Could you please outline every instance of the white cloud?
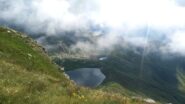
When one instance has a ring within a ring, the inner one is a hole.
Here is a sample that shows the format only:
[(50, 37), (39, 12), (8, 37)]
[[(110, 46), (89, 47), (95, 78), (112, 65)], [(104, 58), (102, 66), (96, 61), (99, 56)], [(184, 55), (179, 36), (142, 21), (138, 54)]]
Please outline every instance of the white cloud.
[[(158, 30), (169, 34), (165, 35), (172, 41), (168, 46), (175, 51), (185, 51), (184, 44), (183, 40), (185, 39), (180, 31), (185, 31), (185, 8), (183, 0), (29, 0), (0, 0), (0, 24), (3, 20), (3, 22), (14, 25), (21, 26), (26, 30), (30, 32), (37, 33), (45, 33), (48, 35), (55, 34), (56, 36), (58, 32), (69, 31), (77, 31), (81, 32), (80, 35), (87, 35), (91, 33), (91, 29), (90, 29), (92, 25), (97, 25), (101, 27), (108, 27), (107, 36), (96, 40), (96, 45), (92, 47), (104, 47), (106, 48), (115, 44), (122, 37), (128, 42), (132, 43), (134, 45), (138, 46), (146, 44), (148, 42), (144, 42), (146, 37), (146, 32), (143, 33), (143, 35), (138, 35), (136, 31), (134, 35), (130, 35), (129, 33), (146, 27)], [(82, 42), (78, 42), (77, 46), (82, 47), (88, 47), (88, 44), (82, 45)], [(97, 36), (101, 35), (99, 30), (94, 33), (96, 37)], [(168, 35), (172, 33), (177, 33), (174, 35)]]
[(167, 28), (175, 26), (181, 27), (185, 26), (185, 16), (185, 8), (180, 6), (176, 5), (175, 1), (171, 0), (99, 0), (98, 5), (99, 3), (99, 9), (98, 13), (94, 16), (94, 19), (98, 22), (106, 24), (113, 27), (119, 27), (123, 25), (126, 25), (130, 27), (131, 28), (133, 27), (138, 28), (138, 26), (141, 26), (149, 24), (151, 26), (157, 27), (160, 28)]
[[(149, 25), (152, 27), (160, 28), (179, 27), (185, 27), (185, 7), (180, 6), (175, 4), (180, 3), (182, 4), (180, 0), (174, 1), (176, 0), (94, 0), (92, 3), (92, 0), (81, 0), (77, 1), (73, 0), (34, 0), (30, 1), (22, 0), (13, 1), (9, 0), (1, 0), (0, 6), (4, 9), (0, 9), (1, 13), (0, 19), (1, 18), (12, 20), (13, 18), (16, 22), (20, 22), (23, 18), (27, 24), (29, 18), (33, 18), (30, 22), (37, 23), (42, 22), (46, 20), (52, 22), (56, 22), (57, 27), (62, 28), (66, 28), (65, 26), (72, 28), (85, 27), (90, 21), (99, 25), (103, 24), (112, 28), (122, 28), (125, 26), (131, 28), (137, 28), (143, 26)], [(5, 1), (8, 6), (4, 5)]]
[(183, 0), (175, 0), (177, 4), (181, 6), (185, 6), (185, 1)]
[(170, 38), (171, 42), (168, 44), (171, 51), (176, 53), (180, 53), (184, 55), (185, 55), (185, 31), (177, 31), (177, 32), (173, 34)]

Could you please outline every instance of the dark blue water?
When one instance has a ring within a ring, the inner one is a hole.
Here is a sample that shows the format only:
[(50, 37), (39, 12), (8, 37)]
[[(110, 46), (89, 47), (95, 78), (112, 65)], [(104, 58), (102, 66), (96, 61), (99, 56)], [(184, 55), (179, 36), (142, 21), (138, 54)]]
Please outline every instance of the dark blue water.
[(70, 79), (75, 81), (77, 85), (89, 87), (96, 87), (102, 83), (106, 77), (105, 76), (101, 71), (100, 69), (96, 68), (79, 68), (81, 69), (77, 69), (73, 71), (69, 71), (65, 73), (68, 74), (70, 78)]

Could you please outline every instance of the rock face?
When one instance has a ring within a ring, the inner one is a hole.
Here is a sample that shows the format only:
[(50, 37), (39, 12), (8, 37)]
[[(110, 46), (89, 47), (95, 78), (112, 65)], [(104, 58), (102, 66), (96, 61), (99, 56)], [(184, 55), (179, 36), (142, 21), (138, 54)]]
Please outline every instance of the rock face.
[(102, 83), (105, 78), (105, 76), (101, 71), (100, 69), (96, 68), (79, 68), (81, 69), (77, 69), (73, 71), (70, 71), (66, 72), (69, 76), (71, 80), (74, 80), (75, 81), (77, 85), (89, 87), (96, 87)]
[(147, 98), (143, 100), (148, 104), (156, 104), (156, 101), (150, 98)]

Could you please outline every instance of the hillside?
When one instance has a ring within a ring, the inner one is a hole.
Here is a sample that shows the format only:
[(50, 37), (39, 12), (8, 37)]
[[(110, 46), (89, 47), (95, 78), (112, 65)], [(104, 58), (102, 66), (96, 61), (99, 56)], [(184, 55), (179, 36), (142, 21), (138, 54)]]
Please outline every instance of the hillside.
[(102, 68), (103, 73), (106, 75), (106, 79), (103, 85), (106, 89), (107, 84), (111, 82), (113, 82), (118, 83), (128, 91), (134, 92), (137, 94), (150, 97), (151, 98), (155, 99), (162, 102), (172, 102), (175, 104), (184, 104), (185, 100), (184, 84), (185, 80), (184, 77), (185, 73), (184, 68), (184, 58), (182, 57), (176, 57), (176, 56), (170, 59), (163, 59), (161, 55), (157, 56), (156, 54), (150, 54), (145, 57), (144, 65), (142, 71), (140, 68), (141, 61), (141, 56), (132, 52), (132, 51), (127, 52), (124, 50), (116, 50), (111, 53), (111, 54), (107, 56), (107, 60), (102, 61), (89, 59), (64, 59), (66, 60), (61, 59), (61, 60), (56, 58), (55, 60), (59, 65), (63, 65), (66, 69), (67, 70), (71, 70), (79, 68), (82, 66), (85, 67), (98, 67)]
[[(64, 66), (66, 71), (72, 70), (84, 67), (95, 68), (101, 68), (103, 72), (106, 76), (106, 80), (102, 86), (105, 88), (112, 82), (116, 83), (120, 85), (124, 88), (123, 92), (127, 91), (137, 93), (135, 94), (146, 96), (157, 100), (163, 102), (170, 102), (176, 104), (185, 104), (185, 94), (184, 89), (185, 89), (184, 85), (185, 81), (184, 77), (185, 73), (185, 60), (184, 62), (185, 57), (180, 55), (172, 54), (163, 54), (156, 52), (147, 53), (145, 56), (142, 68), (141, 69), (141, 65), (142, 55), (143, 49), (135, 47), (130, 46), (130, 48), (125, 48), (119, 45), (119, 44), (115, 46), (113, 50), (107, 54), (106, 51), (102, 54), (91, 57), (84, 57), (83, 51), (77, 55), (69, 50), (70, 45), (64, 42), (69, 39), (62, 38), (63, 42), (61, 46), (65, 46), (61, 49), (59, 44), (58, 49), (51, 49), (50, 54), (58, 65)], [(108, 58), (102, 61), (98, 59), (102, 57)], [(57, 43), (60, 38), (57, 38), (53, 44), (57, 44)], [(51, 44), (54, 40), (50, 39), (47, 44)], [(153, 44), (155, 45), (155, 41)]]
[(37, 45), (35, 41), (23, 34), (11, 29), (1, 27), (0, 30), (0, 104), (139, 104), (146, 103), (146, 101), (139, 99), (133, 99), (127, 96), (117, 92), (117, 93), (112, 92), (101, 89), (97, 90), (80, 87), (76, 85), (71, 81), (65, 77), (65, 75), (56, 64), (53, 63), (47, 55), (44, 50), (41, 46)]

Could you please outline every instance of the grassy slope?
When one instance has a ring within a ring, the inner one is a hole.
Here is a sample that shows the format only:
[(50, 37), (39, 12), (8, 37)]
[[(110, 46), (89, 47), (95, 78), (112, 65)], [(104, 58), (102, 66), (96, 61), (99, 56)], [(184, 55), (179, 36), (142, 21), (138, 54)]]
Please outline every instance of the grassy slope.
[(44, 53), (43, 49), (36, 44), (33, 40), (26, 36), (13, 30), (5, 28), (0, 28), (0, 104), (138, 104), (138, 103), (142, 104), (142, 101), (138, 100), (128, 99), (130, 98), (125, 97), (118, 93), (108, 92), (104, 92), (101, 90), (94, 90), (80, 87), (76, 86), (70, 81), (59, 71), (57, 66), (51, 62), (47, 55)]
[[(120, 93), (123, 89), (123, 94), (124, 96), (125, 92), (134, 92), (137, 94), (146, 96), (157, 100), (163, 102), (171, 102), (175, 104), (184, 104), (185, 102), (185, 76), (185, 72), (183, 71), (185, 68), (184, 63), (185, 63), (184, 59), (180, 57), (176, 57), (171, 59), (164, 59), (160, 58), (160, 54), (158, 57), (154, 52), (154, 54), (146, 55), (142, 71), (140, 68), (141, 60), (141, 56), (135, 53), (131, 50), (132, 51), (127, 51), (123, 50), (120, 48), (118, 48), (109, 55), (107, 60), (103, 61), (94, 60), (82, 59), (73, 59), (69, 58), (69, 59), (62, 60), (55, 58), (55, 62), (56, 62), (60, 65), (64, 65), (66, 70), (71, 70), (82, 67), (99, 67), (103, 69), (102, 71), (106, 76), (105, 87), (104, 85), (103, 89), (106, 89), (110, 87), (111, 90), (117, 89), (120, 89)], [(115, 82), (119, 84), (124, 88), (120, 88), (120, 86), (115, 86), (109, 85), (110, 82)], [(177, 70), (178, 67), (182, 68), (181, 71)]]
[[(184, 95), (181, 94), (183, 93), (179, 91), (178, 87), (177, 87), (179, 83), (176, 74), (176, 68), (178, 65), (179, 60), (163, 60), (158, 56), (153, 55), (155, 56), (150, 55), (145, 57), (144, 65), (142, 70), (140, 70), (140, 63), (141, 57), (136, 54), (129, 52), (130, 53), (126, 53), (126, 55), (118, 53), (114, 53), (110, 56), (110, 60), (105, 62), (104, 64), (105, 68), (104, 73), (108, 76), (107, 81), (107, 82), (112, 81), (118, 82), (126, 88), (132, 91), (136, 91), (137, 93), (141, 93), (152, 98), (166, 102), (172, 102), (176, 104), (184, 104), (185, 100), (184, 99)], [(115, 68), (110, 64), (114, 63)], [(122, 59), (121, 59), (117, 57), (122, 57)], [(110, 66), (105, 66), (105, 65), (109, 65)], [(123, 79), (124, 80), (119, 80), (119, 79)]]
[[(179, 81), (179, 85), (178, 86), (181, 91), (185, 93), (185, 74), (184, 70), (180, 69), (177, 69), (177, 78)], [(185, 96), (185, 95), (184, 94), (184, 96)]]

